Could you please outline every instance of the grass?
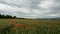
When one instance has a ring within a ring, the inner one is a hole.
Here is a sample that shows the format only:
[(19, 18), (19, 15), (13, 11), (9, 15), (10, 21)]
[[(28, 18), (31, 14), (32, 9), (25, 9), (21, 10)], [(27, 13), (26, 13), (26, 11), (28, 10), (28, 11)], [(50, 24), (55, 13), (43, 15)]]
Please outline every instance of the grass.
[[(60, 20), (28, 20), (28, 19), (0, 19), (0, 34), (60, 34)], [(10, 22), (11, 22), (11, 25)], [(23, 25), (23, 26), (22, 25)], [(22, 27), (21, 26), (22, 26)]]

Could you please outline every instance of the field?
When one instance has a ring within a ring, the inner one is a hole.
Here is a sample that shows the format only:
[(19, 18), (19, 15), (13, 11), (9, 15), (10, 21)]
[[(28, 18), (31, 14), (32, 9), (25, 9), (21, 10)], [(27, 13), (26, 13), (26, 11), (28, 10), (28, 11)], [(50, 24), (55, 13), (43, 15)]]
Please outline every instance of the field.
[(35, 20), (23, 19), (0, 19), (0, 34), (60, 34), (60, 20)]

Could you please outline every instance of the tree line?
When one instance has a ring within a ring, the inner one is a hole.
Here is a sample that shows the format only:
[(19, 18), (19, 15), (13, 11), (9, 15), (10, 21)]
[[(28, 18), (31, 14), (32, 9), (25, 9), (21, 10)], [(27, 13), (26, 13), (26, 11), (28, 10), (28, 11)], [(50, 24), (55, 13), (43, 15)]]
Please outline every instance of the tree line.
[(16, 19), (18, 17), (9, 15), (4, 15), (0, 14), (0, 19)]

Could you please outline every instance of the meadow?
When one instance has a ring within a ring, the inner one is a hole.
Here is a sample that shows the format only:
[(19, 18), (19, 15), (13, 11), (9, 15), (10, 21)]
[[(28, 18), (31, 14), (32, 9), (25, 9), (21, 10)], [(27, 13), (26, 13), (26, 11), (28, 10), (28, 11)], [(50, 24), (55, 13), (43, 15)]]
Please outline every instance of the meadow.
[(60, 20), (38, 20), (26, 19), (0, 19), (0, 34), (60, 34)]

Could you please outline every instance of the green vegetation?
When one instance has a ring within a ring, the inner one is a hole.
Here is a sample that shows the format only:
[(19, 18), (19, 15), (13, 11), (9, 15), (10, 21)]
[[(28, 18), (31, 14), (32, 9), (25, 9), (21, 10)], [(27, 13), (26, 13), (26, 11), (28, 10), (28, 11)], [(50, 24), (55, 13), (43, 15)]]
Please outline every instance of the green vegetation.
[(60, 20), (35, 20), (23, 19), (0, 19), (0, 34), (60, 34)]

